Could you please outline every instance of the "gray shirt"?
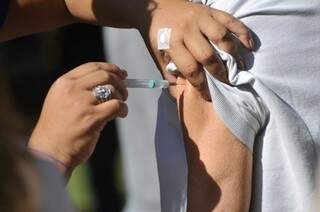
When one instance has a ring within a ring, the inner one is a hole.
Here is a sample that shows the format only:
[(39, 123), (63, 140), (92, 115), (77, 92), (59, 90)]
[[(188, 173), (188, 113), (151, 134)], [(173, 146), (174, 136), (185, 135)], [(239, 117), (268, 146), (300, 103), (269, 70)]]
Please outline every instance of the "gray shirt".
[(63, 177), (59, 170), (55, 166), (49, 162), (43, 160), (37, 159), (35, 162), (35, 166), (37, 169), (39, 176), (39, 180), (40, 196), (41, 194), (40, 201), (41, 207), (39, 212), (74, 212), (76, 211), (66, 191), (66, 185), (64, 181)]

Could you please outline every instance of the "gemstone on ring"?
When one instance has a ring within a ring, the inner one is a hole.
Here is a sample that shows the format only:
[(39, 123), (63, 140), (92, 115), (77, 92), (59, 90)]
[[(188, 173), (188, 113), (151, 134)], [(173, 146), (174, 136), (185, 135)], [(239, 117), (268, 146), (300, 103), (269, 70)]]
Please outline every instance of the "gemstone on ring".
[(96, 86), (93, 90), (93, 95), (95, 96), (97, 100), (101, 102), (105, 102), (109, 100), (111, 98), (112, 92), (108, 87), (99, 85), (100, 86)]

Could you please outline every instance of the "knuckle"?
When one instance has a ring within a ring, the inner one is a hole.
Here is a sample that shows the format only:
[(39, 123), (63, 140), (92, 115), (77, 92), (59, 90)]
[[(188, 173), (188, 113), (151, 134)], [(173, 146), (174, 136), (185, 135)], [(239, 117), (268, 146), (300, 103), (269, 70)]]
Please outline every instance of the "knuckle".
[(112, 79), (113, 79), (113, 75), (107, 72), (105, 72), (104, 77), (106, 81), (106, 82), (111, 83)]
[(92, 69), (93, 70), (97, 70), (101, 69), (101, 64), (97, 62), (89, 62), (85, 65), (89, 67), (88, 68)]
[(86, 129), (89, 129), (95, 124), (96, 120), (96, 111), (92, 109), (88, 109), (84, 111), (83, 110), (82, 116), (81, 114), (82, 120)]
[(198, 15), (197, 11), (193, 9), (189, 9), (187, 13), (186, 14), (187, 19), (190, 20), (196, 20), (194, 19), (198, 17)]
[(63, 76), (56, 80), (56, 81), (53, 86), (54, 87), (57, 89), (67, 90), (71, 90), (74, 85), (74, 83), (72, 79), (68, 77), (64, 76)]
[(176, 28), (175, 32), (172, 33), (172, 37), (173, 36), (176, 34), (174, 33), (181, 32), (185, 31), (188, 27), (190, 23), (189, 24), (187, 20), (183, 20), (183, 19), (178, 23), (176, 23), (175, 30)]
[(199, 17), (199, 11), (197, 9), (193, 8), (189, 8), (189, 10), (184, 14), (183, 19), (179, 22), (178, 27), (182, 29), (188, 29), (191, 25), (192, 27), (192, 23), (194, 23)]
[(227, 19), (225, 24), (227, 25), (225, 26), (232, 27), (239, 24), (239, 21), (235, 18), (231, 16), (228, 18)]
[(222, 27), (218, 30), (217, 31), (217, 35), (213, 37), (213, 42), (215, 43), (219, 43), (225, 41), (227, 38), (228, 40), (229, 35), (229, 31), (224, 27)]
[(103, 79), (107, 82), (111, 81), (112, 77), (113, 76), (109, 73), (105, 71), (101, 70), (100, 72), (99, 70), (99, 78)]
[(201, 89), (204, 79), (204, 75), (202, 69), (201, 69), (197, 66), (190, 68), (188, 72), (184, 75), (191, 84), (197, 89)]
[(107, 64), (108, 69), (113, 70), (119, 70), (119, 67), (117, 65), (113, 64)]
[(191, 65), (189, 65), (186, 69), (185, 77), (189, 79), (191, 78), (192, 79), (197, 77), (200, 73), (200, 71), (197, 66)]

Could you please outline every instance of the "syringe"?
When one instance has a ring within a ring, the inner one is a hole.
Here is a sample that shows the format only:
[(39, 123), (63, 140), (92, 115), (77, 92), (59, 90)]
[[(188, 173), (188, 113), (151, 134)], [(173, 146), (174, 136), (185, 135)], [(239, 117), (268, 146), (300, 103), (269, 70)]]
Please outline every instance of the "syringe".
[(160, 89), (167, 88), (171, 85), (172, 85), (169, 81), (165, 80), (161, 80), (145, 79), (128, 79), (124, 80), (124, 82), (128, 89), (129, 88), (143, 88)]

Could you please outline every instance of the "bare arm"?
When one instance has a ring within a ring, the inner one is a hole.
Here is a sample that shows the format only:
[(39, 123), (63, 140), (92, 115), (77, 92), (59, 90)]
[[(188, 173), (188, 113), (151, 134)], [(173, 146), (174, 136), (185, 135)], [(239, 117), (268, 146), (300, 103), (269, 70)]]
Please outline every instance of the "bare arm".
[(212, 108), (212, 103), (203, 100), (198, 92), (187, 82), (181, 82), (186, 86), (179, 86), (177, 89), (178, 92), (177, 97), (179, 101), (179, 108), (182, 122), (184, 126), (189, 171), (188, 182), (188, 211), (193, 212), (202, 211), (200, 212), (221, 211), (245, 212), (249, 210), (251, 195), (252, 154), (236, 137), (234, 137), (217, 115)]
[(4, 24), (0, 29), (0, 41), (8, 40), (17, 37), (47, 30), (72, 23), (74, 21), (72, 17), (69, 13), (66, 7), (64, 0), (11, 0), (8, 13), (6, 20)]
[(25, 35), (44, 31), (76, 22), (82, 22), (107, 26), (124, 27), (137, 27), (139, 18), (147, 15), (148, 11), (147, 7), (151, 4), (152, 0), (124, 0), (120, 1), (116, 0), (10, 0), (9, 12), (5, 23), (0, 30), (0, 41), (6, 40)]

